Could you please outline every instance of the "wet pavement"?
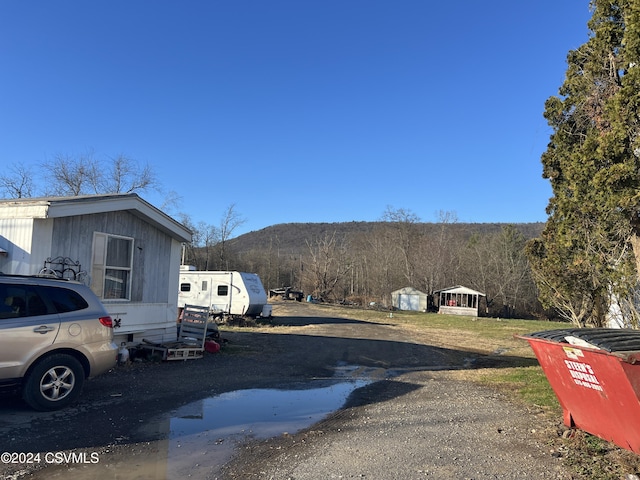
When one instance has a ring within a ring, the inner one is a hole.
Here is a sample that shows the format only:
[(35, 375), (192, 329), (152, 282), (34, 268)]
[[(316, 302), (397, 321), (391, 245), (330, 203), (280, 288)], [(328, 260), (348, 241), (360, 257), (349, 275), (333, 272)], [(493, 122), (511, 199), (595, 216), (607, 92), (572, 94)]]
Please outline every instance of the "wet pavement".
[(32, 473), (29, 478), (37, 479), (66, 478), (72, 473), (74, 480), (89, 480), (115, 477), (119, 480), (134, 480), (142, 478), (215, 478), (223, 465), (231, 459), (237, 446), (247, 441), (294, 434), (320, 421), (343, 406), (353, 391), (383, 378), (388, 378), (391, 374), (382, 369), (342, 364), (337, 366), (335, 375), (330, 378), (320, 378), (303, 384), (297, 389), (248, 389), (229, 392), (192, 402), (139, 426), (136, 436), (160, 438), (146, 445), (145, 454), (131, 457), (131, 462), (105, 461), (111, 452), (107, 450), (94, 457), (80, 453), (85, 459), (70, 467), (68, 463), (59, 466), (53, 465), (42, 471)]

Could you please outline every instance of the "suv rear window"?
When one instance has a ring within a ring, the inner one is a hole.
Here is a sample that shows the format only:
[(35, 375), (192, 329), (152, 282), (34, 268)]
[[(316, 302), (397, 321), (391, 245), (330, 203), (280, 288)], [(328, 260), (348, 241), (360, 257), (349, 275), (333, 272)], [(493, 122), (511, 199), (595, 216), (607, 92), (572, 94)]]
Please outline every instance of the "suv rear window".
[(64, 288), (40, 286), (0, 284), (0, 319), (4, 319), (62, 313), (80, 310), (87, 308), (88, 304), (84, 298), (75, 291)]
[(88, 307), (88, 304), (84, 298), (79, 294), (72, 290), (61, 288), (40, 286), (42, 287), (39, 287), (52, 303), (58, 313), (64, 313), (84, 309)]
[(45, 315), (49, 313), (55, 313), (49, 311), (45, 302), (34, 286), (10, 285), (4, 284), (0, 286), (0, 319)]

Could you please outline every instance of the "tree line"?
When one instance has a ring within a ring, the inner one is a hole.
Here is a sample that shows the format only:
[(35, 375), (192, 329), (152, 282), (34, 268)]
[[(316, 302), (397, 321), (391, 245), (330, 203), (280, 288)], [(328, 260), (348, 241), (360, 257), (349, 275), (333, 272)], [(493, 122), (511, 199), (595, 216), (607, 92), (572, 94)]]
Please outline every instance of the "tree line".
[[(325, 228), (305, 236), (305, 225), (295, 241), (282, 246), (276, 235), (259, 232), (244, 235), (254, 237), (250, 249), (239, 248), (236, 242), (229, 243), (225, 265), (220, 263), (216, 253), (217, 246), (194, 245), (189, 251), (187, 262), (201, 268), (258, 272), (267, 290), (288, 286), (301, 290), (319, 300), (367, 305), (373, 303), (391, 306), (391, 292), (404, 287), (412, 287), (431, 295), (437, 290), (461, 284), (487, 294), (486, 301), (483, 305), (483, 314), (504, 317), (545, 318), (548, 314), (537, 299), (537, 291), (525, 252), (528, 239), (518, 226), (505, 224), (492, 229), (476, 228), (470, 225), (459, 226), (454, 212), (441, 212), (437, 223), (424, 223), (409, 210), (389, 207), (378, 222), (372, 222), (369, 228)], [(314, 231), (307, 223), (307, 230)]]

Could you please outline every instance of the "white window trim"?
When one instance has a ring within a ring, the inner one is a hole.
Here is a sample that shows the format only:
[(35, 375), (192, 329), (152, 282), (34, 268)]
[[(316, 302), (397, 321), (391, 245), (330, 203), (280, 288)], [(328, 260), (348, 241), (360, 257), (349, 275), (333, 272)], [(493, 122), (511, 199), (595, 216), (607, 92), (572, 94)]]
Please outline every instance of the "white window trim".
[[(91, 278), (91, 287), (94, 292), (100, 299), (106, 302), (131, 302), (131, 292), (133, 273), (134, 238), (100, 232), (94, 232), (93, 237), (92, 267)], [(110, 266), (106, 265), (108, 238), (116, 238), (129, 240), (131, 245), (130, 258), (130, 264), (128, 268)], [(126, 298), (104, 298), (105, 272), (107, 269), (127, 271), (129, 274), (126, 289)]]

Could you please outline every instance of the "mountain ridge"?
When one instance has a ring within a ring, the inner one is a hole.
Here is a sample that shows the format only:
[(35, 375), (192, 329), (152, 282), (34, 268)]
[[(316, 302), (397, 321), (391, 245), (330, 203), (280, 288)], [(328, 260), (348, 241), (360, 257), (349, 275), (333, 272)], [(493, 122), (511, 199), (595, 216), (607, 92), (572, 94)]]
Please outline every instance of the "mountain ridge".
[[(351, 222), (283, 223), (270, 226), (243, 234), (227, 241), (228, 247), (236, 253), (243, 253), (256, 250), (275, 249), (286, 254), (298, 253), (307, 248), (307, 243), (329, 234), (334, 234), (338, 237), (345, 238), (350, 235), (371, 233), (375, 228), (394, 224), (394, 222), (388, 222), (378, 221), (374, 222), (356, 221)], [(464, 237), (468, 237), (475, 233), (480, 234), (498, 232), (502, 228), (510, 225), (515, 227), (528, 239), (534, 238), (540, 235), (545, 224), (544, 222), (519, 223), (498, 222), (488, 223), (447, 223), (417, 222), (412, 224), (426, 234), (434, 233), (442, 228), (449, 229)]]

